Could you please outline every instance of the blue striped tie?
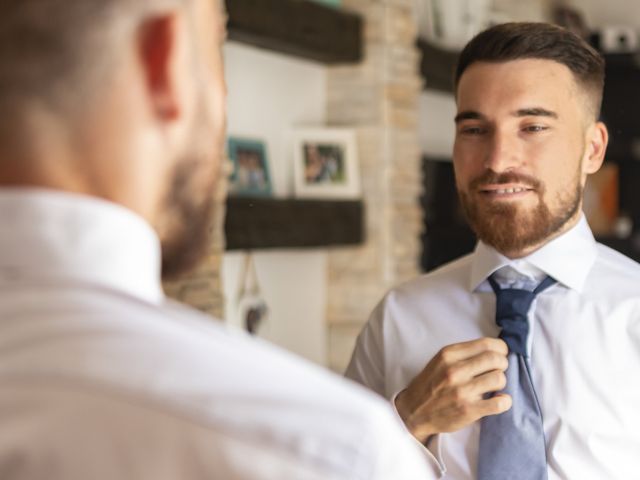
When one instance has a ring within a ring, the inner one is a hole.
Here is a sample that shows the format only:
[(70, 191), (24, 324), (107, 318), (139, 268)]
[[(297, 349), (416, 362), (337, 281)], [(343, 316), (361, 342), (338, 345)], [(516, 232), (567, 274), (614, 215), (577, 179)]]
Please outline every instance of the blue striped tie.
[(496, 322), (501, 328), (500, 338), (506, 342), (509, 348), (509, 365), (506, 372), (507, 384), (504, 392), (511, 395), (513, 403), (511, 409), (504, 413), (485, 417), (481, 420), (481, 425), (478, 467), (478, 480), (547, 480), (546, 449), (541, 412), (530, 372), (527, 350), (527, 341), (529, 326), (527, 315), (536, 295), (556, 282), (553, 278), (547, 276), (533, 291), (510, 288), (502, 289), (492, 276), (488, 279), (496, 295)]

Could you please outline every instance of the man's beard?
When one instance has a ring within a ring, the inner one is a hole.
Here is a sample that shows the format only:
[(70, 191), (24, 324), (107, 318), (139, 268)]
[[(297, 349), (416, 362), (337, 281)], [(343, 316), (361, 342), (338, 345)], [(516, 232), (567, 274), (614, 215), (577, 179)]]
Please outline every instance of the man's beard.
[(204, 98), (193, 121), (189, 150), (183, 153), (176, 163), (168, 193), (163, 205), (163, 212), (165, 231), (161, 239), (162, 253), (162, 279), (171, 279), (193, 268), (206, 254), (209, 244), (214, 216), (215, 186), (217, 171), (222, 150), (222, 142), (217, 136), (221, 136), (206, 114)]
[[(464, 213), (471, 227), (481, 241), (493, 247), (499, 252), (507, 255), (522, 252), (542, 244), (559, 232), (568, 221), (573, 218), (580, 208), (583, 189), (580, 180), (579, 171), (576, 176), (574, 187), (559, 195), (556, 211), (552, 212), (548, 205), (543, 200), (545, 191), (543, 183), (532, 177), (510, 172), (499, 174), (487, 170), (483, 175), (471, 181), (466, 192), (459, 190), (459, 195)], [(538, 206), (525, 211), (523, 207), (507, 202), (497, 202), (482, 208), (480, 203), (475, 201), (467, 192), (472, 192), (476, 195), (483, 195), (478, 193), (480, 185), (493, 184), (507, 184), (516, 183), (530, 187), (538, 197)]]

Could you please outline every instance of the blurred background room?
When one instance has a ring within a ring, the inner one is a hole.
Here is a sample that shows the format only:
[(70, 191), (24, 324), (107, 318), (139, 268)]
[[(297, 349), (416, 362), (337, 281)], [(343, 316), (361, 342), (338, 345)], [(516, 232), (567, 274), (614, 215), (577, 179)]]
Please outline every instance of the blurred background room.
[(640, 111), (640, 65), (638, 54), (640, 27), (640, 2), (583, 0), (227, 0), (229, 39), (224, 51), (228, 86), (228, 165), (217, 208), (226, 210), (226, 219), (217, 225), (209, 256), (195, 272), (165, 286), (168, 294), (341, 374), (347, 364), (357, 334), (373, 308), (389, 288), (471, 250), (476, 241), (459, 213), (451, 163), (455, 108), (451, 78), (458, 50), (479, 30), (504, 21), (548, 21), (562, 24), (587, 38), (604, 54), (607, 64), (603, 116), (612, 136), (604, 168), (589, 181), (584, 210), (598, 239), (635, 259), (640, 259), (640, 193), (640, 124), (634, 116)]

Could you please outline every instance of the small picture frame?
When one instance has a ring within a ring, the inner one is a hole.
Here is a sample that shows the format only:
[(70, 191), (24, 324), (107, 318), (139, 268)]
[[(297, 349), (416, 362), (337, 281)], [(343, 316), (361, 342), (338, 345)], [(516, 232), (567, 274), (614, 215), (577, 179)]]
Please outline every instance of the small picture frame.
[(301, 129), (293, 131), (294, 193), (297, 198), (326, 198), (349, 199), (361, 197), (357, 150), (354, 130), (334, 128), (322, 128), (320, 129)]
[(232, 195), (243, 196), (271, 196), (272, 192), (272, 186), (269, 165), (264, 142), (260, 140), (254, 139), (235, 137), (229, 137), (227, 144), (229, 157), (233, 164), (233, 170), (230, 177), (229, 193)]

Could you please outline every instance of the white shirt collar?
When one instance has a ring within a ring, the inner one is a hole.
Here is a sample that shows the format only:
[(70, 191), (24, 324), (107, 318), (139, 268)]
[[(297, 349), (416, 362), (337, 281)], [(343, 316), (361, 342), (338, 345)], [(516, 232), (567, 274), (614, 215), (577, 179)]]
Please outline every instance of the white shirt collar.
[(576, 225), (566, 232), (546, 244), (529, 255), (520, 259), (512, 260), (504, 256), (491, 247), (481, 242), (478, 243), (472, 257), (472, 264), (469, 288), (472, 292), (494, 272), (507, 265), (532, 278), (539, 277), (540, 272), (549, 275), (568, 288), (581, 292), (588, 274), (596, 260), (597, 252), (596, 242), (584, 216), (582, 214), (580, 219)]
[(133, 212), (119, 205), (97, 198), (51, 190), (24, 188), (0, 188), (0, 224), (2, 228), (0, 235), (0, 283), (24, 280), (69, 281), (87, 283), (118, 290), (149, 302), (159, 303), (164, 299), (160, 279), (160, 243), (154, 231), (146, 221)]

